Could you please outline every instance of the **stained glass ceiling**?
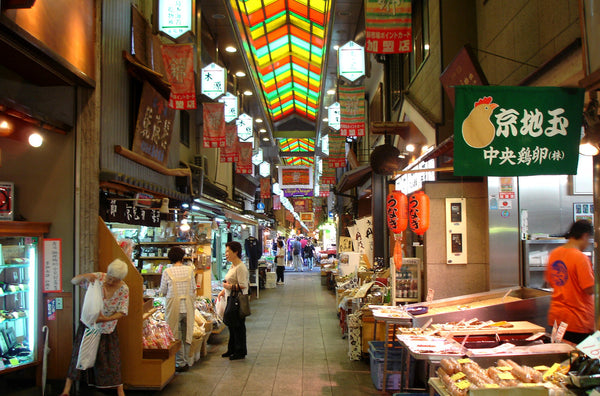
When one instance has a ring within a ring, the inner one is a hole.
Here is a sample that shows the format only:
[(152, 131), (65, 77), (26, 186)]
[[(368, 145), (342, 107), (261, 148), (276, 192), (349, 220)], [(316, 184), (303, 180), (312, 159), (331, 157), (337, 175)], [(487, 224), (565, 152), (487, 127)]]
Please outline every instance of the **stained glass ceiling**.
[(231, 0), (233, 7), (237, 6), (249, 40), (249, 44), (268, 108), (274, 122), (295, 114), (314, 121), (317, 113), (322, 70), (325, 51), (326, 24), (329, 20), (330, 0)]
[(284, 157), (282, 159), (285, 165), (304, 166), (313, 166), (314, 164), (314, 158), (312, 157)]
[(279, 139), (279, 146), (281, 151), (286, 152), (314, 152), (315, 148), (315, 139), (311, 138), (302, 138), (298, 139), (288, 138), (283, 139)]

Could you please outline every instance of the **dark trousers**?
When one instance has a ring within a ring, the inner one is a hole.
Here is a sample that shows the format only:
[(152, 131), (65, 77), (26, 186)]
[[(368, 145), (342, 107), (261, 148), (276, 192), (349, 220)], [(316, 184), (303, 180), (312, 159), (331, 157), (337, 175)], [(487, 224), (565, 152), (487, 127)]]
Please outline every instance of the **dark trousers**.
[(227, 352), (237, 356), (243, 356), (247, 355), (246, 339), (246, 335), (245, 318), (240, 320), (235, 326), (228, 326), (230, 335), (229, 337), (228, 348)]
[(276, 268), (276, 272), (277, 280), (275, 281), (280, 282), (278, 281), (284, 282), (284, 277), (285, 267), (283, 266), (279, 266), (279, 264)]
[(580, 343), (587, 338), (590, 334), (586, 333), (582, 333), (572, 332), (566, 331), (563, 337), (563, 339), (571, 342), (575, 344), (579, 344)]

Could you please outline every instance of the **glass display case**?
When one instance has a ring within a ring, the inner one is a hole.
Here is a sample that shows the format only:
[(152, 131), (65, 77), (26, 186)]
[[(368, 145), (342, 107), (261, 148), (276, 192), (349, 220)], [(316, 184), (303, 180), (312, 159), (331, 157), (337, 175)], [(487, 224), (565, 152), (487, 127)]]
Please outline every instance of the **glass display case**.
[(421, 300), (421, 259), (417, 258), (402, 258), (402, 266), (400, 270), (395, 270), (392, 257), (391, 261), (392, 263), (391, 267), (393, 285), (392, 290), (392, 297), (395, 306), (402, 303), (413, 303)]
[[(40, 354), (39, 341), (41, 325), (40, 320), (40, 308), (41, 294), (40, 287), (41, 275), (40, 265), (41, 245), (44, 233), (48, 231), (49, 223), (33, 223), (19, 224), (17, 230), (9, 224), (18, 222), (0, 222), (0, 354), (2, 358), (0, 362), (0, 374), (30, 365), (39, 362)], [(8, 235), (14, 232), (16, 235)]]

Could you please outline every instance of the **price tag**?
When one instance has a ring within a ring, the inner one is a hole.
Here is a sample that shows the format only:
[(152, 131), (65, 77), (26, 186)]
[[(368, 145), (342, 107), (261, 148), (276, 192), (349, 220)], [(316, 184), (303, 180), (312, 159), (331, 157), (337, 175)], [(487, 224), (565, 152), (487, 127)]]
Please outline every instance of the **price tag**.
[(543, 379), (544, 381), (549, 377), (555, 373), (560, 366), (560, 364), (558, 363), (554, 363), (552, 367), (545, 373), (543, 375)]
[(484, 388), (498, 388), (501, 387), (497, 384), (484, 384)]
[(563, 337), (567, 329), (568, 325), (567, 323), (563, 322), (561, 322), (557, 331), (555, 341), (558, 343), (562, 342)]
[(513, 380), (516, 378), (511, 374), (513, 373), (507, 372), (500, 372), (499, 374), (498, 372), (498, 377), (503, 380)]
[(600, 331), (596, 331), (596, 332), (588, 337), (583, 341), (577, 345), (577, 349), (578, 349), (584, 353), (589, 357), (593, 359), (600, 358)]
[(456, 381), (461, 379), (467, 376), (462, 372), (457, 372), (459, 373), (456, 373), (450, 377), (452, 380), (452, 381), (456, 382)]
[(428, 302), (432, 302), (434, 298), (434, 291), (431, 287), (430, 289), (429, 287), (426, 300)]
[(556, 342), (557, 327), (558, 327), (557, 323), (555, 320), (554, 322), (551, 333), (551, 342), (554, 343)]
[(502, 371), (512, 371), (513, 368), (509, 366), (500, 366), (496, 368), (499, 370)]
[(472, 360), (468, 358), (461, 358), (463, 359), (459, 359), (458, 362), (459, 363), (461, 364), (470, 363), (472, 362)]
[(19, 361), (18, 358), (10, 358), (9, 360), (10, 364), (14, 366), (19, 365)]
[(471, 384), (468, 380), (466, 380), (456, 383), (456, 386), (461, 390), (467, 389)]
[(550, 368), (544, 365), (539, 365), (541, 366), (535, 366), (534, 369), (538, 371), (546, 371), (550, 369)]

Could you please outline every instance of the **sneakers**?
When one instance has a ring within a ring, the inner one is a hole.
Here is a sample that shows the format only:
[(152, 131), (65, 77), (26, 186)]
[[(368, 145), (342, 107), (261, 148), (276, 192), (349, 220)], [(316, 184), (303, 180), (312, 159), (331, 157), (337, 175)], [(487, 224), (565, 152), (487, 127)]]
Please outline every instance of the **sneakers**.
[(184, 366), (176, 367), (176, 372), (187, 372), (189, 370), (189, 366), (187, 365)]
[(278, 282), (275, 284), (280, 285), (284, 285), (284, 282)]

